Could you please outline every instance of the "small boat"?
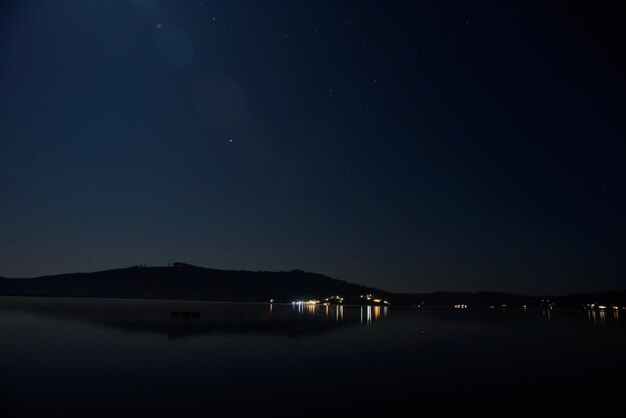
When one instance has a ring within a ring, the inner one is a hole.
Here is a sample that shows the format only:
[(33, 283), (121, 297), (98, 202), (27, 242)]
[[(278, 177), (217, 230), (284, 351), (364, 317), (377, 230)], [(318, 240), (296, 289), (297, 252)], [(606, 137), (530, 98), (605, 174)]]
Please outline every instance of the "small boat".
[(177, 318), (188, 319), (199, 318), (201, 314), (200, 312), (196, 311), (171, 311), (170, 313), (171, 317)]

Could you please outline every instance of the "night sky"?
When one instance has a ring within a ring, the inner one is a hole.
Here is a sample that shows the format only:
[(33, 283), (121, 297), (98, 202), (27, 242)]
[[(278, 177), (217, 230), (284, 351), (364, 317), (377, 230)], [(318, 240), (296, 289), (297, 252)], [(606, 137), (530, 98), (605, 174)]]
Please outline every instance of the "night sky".
[(214, 268), (265, 270), (305, 270), (394, 291), (493, 290), (537, 294), (626, 288), (626, 143), (625, 12), (607, 3), (531, 2), (362, 2), (318, 1), (308, 2), (21, 0), (0, 4), (0, 276), (20, 277), (181, 261)]

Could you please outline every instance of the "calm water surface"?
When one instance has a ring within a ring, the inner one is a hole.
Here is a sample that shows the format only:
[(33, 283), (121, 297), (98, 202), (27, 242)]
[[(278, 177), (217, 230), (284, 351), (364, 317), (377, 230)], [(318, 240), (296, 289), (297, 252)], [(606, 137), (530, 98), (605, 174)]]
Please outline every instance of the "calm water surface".
[[(1, 298), (0, 303), (0, 407), (5, 416), (207, 416), (214, 412), (258, 412), (275, 415), (296, 415), (308, 410), (316, 413), (370, 411), (384, 408), (395, 411), (460, 411), (476, 407), (498, 412), (508, 408), (533, 410), (539, 406), (560, 409), (593, 408), (597, 411), (617, 412), (626, 371), (626, 330), (621, 320), (626, 320), (626, 311), (612, 312), (517, 310), (450, 310), (361, 307), (308, 307), (284, 305), (47, 298)], [(184, 312), (195, 313), (186, 318)]]

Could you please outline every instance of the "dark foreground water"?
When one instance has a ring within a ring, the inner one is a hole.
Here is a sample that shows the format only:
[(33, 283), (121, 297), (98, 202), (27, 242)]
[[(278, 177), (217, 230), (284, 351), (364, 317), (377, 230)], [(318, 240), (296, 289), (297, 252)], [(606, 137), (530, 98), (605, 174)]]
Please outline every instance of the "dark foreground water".
[(626, 311), (586, 312), (499, 310), (423, 310), (396, 308), (339, 307), (317, 308), (277, 305), (49, 298), (1, 298), (0, 303), (0, 406), (3, 416), (210, 416), (217, 414), (259, 413), (263, 416), (344, 413), (387, 410), (390, 414), (412, 416), (425, 412), (467, 411), (477, 408), (494, 413), (556, 411), (579, 411), (590, 408), (597, 412), (621, 412), (626, 369), (626, 329), (620, 320), (626, 320)]

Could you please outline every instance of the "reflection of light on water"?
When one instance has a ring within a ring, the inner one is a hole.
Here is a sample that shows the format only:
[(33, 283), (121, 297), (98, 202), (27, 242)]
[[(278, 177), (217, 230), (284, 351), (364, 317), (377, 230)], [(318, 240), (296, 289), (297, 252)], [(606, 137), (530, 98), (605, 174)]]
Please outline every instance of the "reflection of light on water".
[(270, 303), (269, 305), (269, 309), (270, 315), (273, 311), (273, 303)]
[(315, 314), (316, 309), (317, 305), (321, 302), (318, 300), (309, 300), (305, 301), (296, 301), (292, 302), (292, 306), (293, 308), (297, 307), (298, 311), (298, 313), (302, 313), (306, 310), (307, 313)]
[(596, 322), (596, 314), (595, 310), (587, 310), (587, 314), (588, 318), (590, 324), (595, 324)]
[(380, 319), (381, 314), (381, 310), (380, 306), (374, 306), (373, 309), (374, 315), (374, 319), (376, 319), (376, 320)]
[[(348, 307), (347, 314), (344, 305), (308, 303), (292, 303), (292, 310), (302, 315), (310, 315), (314, 316), (319, 312), (323, 310), (323, 318), (329, 319), (334, 318), (337, 323), (346, 319), (349, 321), (351, 318), (355, 321), (356, 309), (359, 309), (360, 317), (360, 323), (368, 325), (377, 320), (383, 319), (388, 316), (388, 306), (379, 306), (373, 305)], [(270, 314), (274, 310), (270, 304)]]
[(338, 323), (340, 319), (343, 319), (344, 309), (344, 307), (342, 306), (337, 306), (336, 304), (335, 308), (336, 312), (336, 320)]
[(378, 320), (388, 315), (388, 308), (385, 306), (373, 306), (369, 305), (365, 307), (360, 307), (361, 322), (362, 324), (371, 325), (372, 321)]
[(602, 309), (600, 308), (596, 309), (592, 308), (587, 308), (586, 311), (588, 319), (589, 324), (594, 325), (606, 325), (607, 319), (612, 320), (619, 323), (619, 309), (612, 309), (612, 315), (607, 315), (606, 309)]
[(551, 321), (551, 309), (542, 309), (542, 315), (546, 317), (547, 319), (549, 325)]
[[(315, 315), (316, 311), (317, 304), (311, 303), (312, 304), (306, 303), (293, 303), (292, 305), (292, 309), (297, 311), (300, 314), (304, 314), (305, 312), (312, 315)], [(326, 314), (328, 317), (328, 310), (326, 306)]]

